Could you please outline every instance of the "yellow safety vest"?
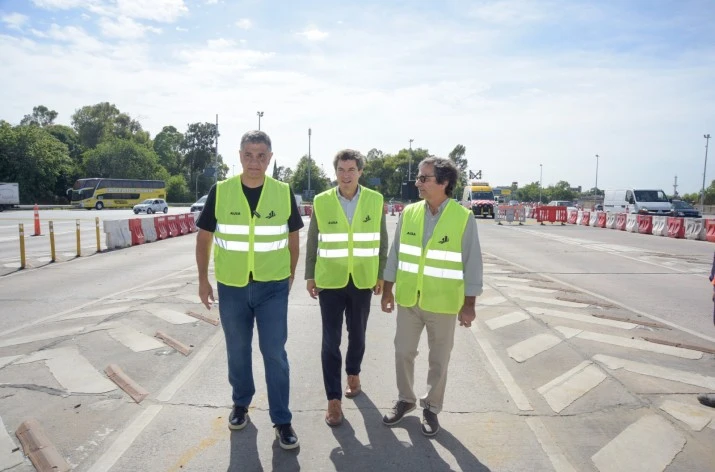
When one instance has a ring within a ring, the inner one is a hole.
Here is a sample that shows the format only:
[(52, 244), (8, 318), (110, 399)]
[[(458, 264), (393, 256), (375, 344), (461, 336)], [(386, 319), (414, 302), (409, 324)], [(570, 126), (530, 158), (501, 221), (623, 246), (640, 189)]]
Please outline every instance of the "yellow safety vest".
[(453, 315), (458, 313), (464, 302), (464, 280), (462, 257), (462, 238), (467, 224), (472, 215), (467, 209), (450, 199), (438, 221), (432, 236), (424, 249), (422, 244), (426, 206), (425, 202), (418, 202), (405, 207), (402, 218), (398, 259), (398, 268), (396, 276), (396, 303), (406, 307), (411, 307), (418, 303), (420, 308), (430, 312)]
[(383, 214), (383, 196), (379, 193), (361, 186), (356, 209), (350, 225), (338, 199), (337, 188), (330, 189), (316, 196), (314, 202), (314, 216), (317, 220), (319, 232), (318, 250), (315, 273), (316, 286), (320, 288), (341, 288), (347, 286), (349, 275), (357, 288), (365, 289), (374, 287), (377, 281), (379, 257), (381, 219)]
[(214, 257), (215, 275), (218, 282), (231, 286), (242, 287), (247, 285), (250, 272), (256, 281), (273, 281), (287, 279), (290, 275), (290, 254), (288, 246), (288, 220), (291, 212), (290, 189), (288, 185), (266, 176), (258, 204), (253, 216), (243, 191), (239, 175), (219, 183), (216, 187), (216, 205), (215, 210), (217, 225), (214, 235)]

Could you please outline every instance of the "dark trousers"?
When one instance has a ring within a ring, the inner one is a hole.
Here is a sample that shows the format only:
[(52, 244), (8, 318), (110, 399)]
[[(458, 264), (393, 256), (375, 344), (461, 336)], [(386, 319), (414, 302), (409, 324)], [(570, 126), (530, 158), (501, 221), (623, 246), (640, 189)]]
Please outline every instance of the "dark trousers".
[(324, 289), (319, 292), (319, 298), (322, 320), (322, 345), (321, 356), (325, 391), (328, 400), (342, 399), (341, 374), (342, 358), (340, 348), (344, 312), (348, 337), (348, 344), (345, 365), (347, 375), (358, 375), (361, 370), (361, 364), (365, 349), (365, 334), (369, 313), (372, 294), (372, 289), (357, 289), (350, 279), (346, 287), (338, 289)]

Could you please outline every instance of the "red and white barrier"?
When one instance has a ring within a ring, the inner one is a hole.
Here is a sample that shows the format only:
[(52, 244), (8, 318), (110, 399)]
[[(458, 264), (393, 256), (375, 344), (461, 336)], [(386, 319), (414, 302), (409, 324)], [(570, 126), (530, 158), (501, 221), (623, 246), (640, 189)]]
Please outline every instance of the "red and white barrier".
[(638, 218), (636, 218), (640, 215), (634, 214), (627, 214), (626, 219), (626, 231), (636, 233), (638, 232)]
[(651, 215), (637, 215), (637, 225), (638, 227), (637, 232), (641, 234), (652, 234), (653, 222), (652, 220), (653, 216)]
[(658, 236), (668, 236), (667, 225), (667, 217), (663, 216), (653, 216), (652, 225), (652, 234)]
[(590, 214), (589, 225), (592, 227), (596, 227), (597, 221), (598, 223), (598, 212), (594, 211), (591, 211)]
[(583, 215), (582, 219), (581, 224), (585, 226), (589, 226), (591, 222), (591, 212), (589, 211), (583, 211)]
[(685, 236), (687, 239), (698, 240), (706, 240), (706, 230), (704, 220), (697, 218), (687, 218), (685, 224)]
[(154, 221), (156, 217), (154, 218), (141, 218), (141, 224), (142, 230), (146, 242), (153, 242), (157, 240), (157, 234)]
[(607, 213), (606, 216), (606, 228), (611, 229), (615, 229), (616, 227), (616, 214), (614, 213)]
[(685, 234), (685, 229), (684, 218), (680, 217), (668, 217), (667, 220), (668, 233), (668, 237), (675, 238), (684, 238)]

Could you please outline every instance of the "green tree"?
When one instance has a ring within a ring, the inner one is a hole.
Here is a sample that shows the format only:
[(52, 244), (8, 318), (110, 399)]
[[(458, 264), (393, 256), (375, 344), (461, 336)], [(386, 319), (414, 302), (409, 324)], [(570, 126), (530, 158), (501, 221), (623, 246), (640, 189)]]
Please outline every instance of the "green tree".
[(467, 183), (468, 179), (468, 160), (464, 157), (466, 153), (466, 146), (459, 144), (448, 154), (449, 159), (454, 162), (459, 172), (459, 177), (458, 182), (453, 192), (453, 197), (461, 198), (464, 187)]
[[(184, 166), (188, 171), (188, 180), (190, 184), (195, 183), (193, 187), (196, 194), (205, 194), (214, 182), (214, 174), (210, 171), (205, 171), (209, 167), (214, 167), (216, 164), (216, 149), (215, 147), (217, 128), (215, 124), (206, 122), (202, 123), (197, 123), (188, 124), (181, 147), (181, 149), (184, 154)], [(220, 166), (218, 170), (220, 177), (221, 173)], [(226, 165), (225, 175), (228, 170)]]
[(154, 151), (136, 142), (124, 139), (111, 138), (102, 142), (95, 148), (85, 152), (83, 156), (84, 167), (87, 175), (94, 177), (140, 179), (155, 179), (168, 180), (169, 174), (159, 163), (158, 157)]
[(315, 195), (330, 188), (330, 181), (326, 176), (321, 168), (315, 164), (314, 160), (310, 159), (305, 154), (299, 161), (295, 171), (292, 175), (290, 180), (290, 184), (294, 192), (301, 193), (305, 190), (308, 190), (308, 169), (310, 166), (310, 189), (315, 191)]
[(375, 148), (373, 148), (367, 153), (366, 158), (367, 161), (371, 161), (377, 159), (382, 159), (383, 157), (383, 153), (382, 151)]
[(77, 132), (82, 146), (86, 149), (92, 149), (104, 140), (113, 137), (134, 141), (146, 146), (150, 146), (149, 134), (143, 130), (139, 122), (133, 119), (128, 115), (123, 113), (113, 104), (103, 102), (92, 106), (85, 106), (75, 112), (72, 116), (72, 125)]
[(192, 193), (189, 188), (185, 178), (183, 175), (173, 175), (166, 181), (167, 193), (167, 200), (176, 203), (180, 202), (187, 203), (193, 199)]
[(159, 159), (160, 164), (172, 175), (181, 174), (185, 172), (184, 160), (184, 156), (182, 152), (182, 145), (185, 137), (173, 126), (164, 126), (161, 132), (156, 135), (153, 141), (153, 148)]
[[(513, 198), (523, 202), (538, 202), (540, 193), (539, 188), (539, 181), (522, 186), (515, 191), (517, 197)], [(542, 202), (545, 196), (544, 190), (543, 188), (541, 192), (542, 196)]]
[(550, 200), (567, 200), (571, 201), (575, 200), (578, 196), (576, 192), (572, 190), (570, 184), (565, 181), (560, 181), (554, 186), (549, 186), (547, 190), (548, 195), (550, 196)]
[(58, 114), (58, 112), (49, 109), (43, 105), (40, 105), (33, 108), (33, 113), (24, 116), (19, 125), (27, 126), (30, 125), (44, 127), (52, 125)]

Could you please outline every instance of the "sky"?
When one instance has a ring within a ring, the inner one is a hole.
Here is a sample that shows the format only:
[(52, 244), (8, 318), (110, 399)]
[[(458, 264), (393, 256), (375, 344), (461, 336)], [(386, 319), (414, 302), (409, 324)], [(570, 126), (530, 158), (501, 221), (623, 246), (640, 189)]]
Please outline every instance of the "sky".
[[(671, 195), (676, 175), (679, 194), (698, 192), (702, 185), (707, 133), (715, 134), (715, 0), (498, 0), (492, 1), (438, 0), (283, 1), (253, 0), (0, 0), (0, 118), (16, 125), (34, 106), (44, 105), (59, 112), (57, 123), (70, 125), (74, 110), (106, 100), (134, 118), (153, 136), (170, 124), (183, 132), (191, 122), (219, 122), (219, 150), (232, 173), (240, 173), (238, 150), (242, 133), (258, 127), (257, 111), (262, 111), (261, 128), (271, 136), (277, 165), (293, 167), (308, 150), (310, 129), (311, 157), (333, 178), (332, 158), (339, 149), (354, 148), (365, 154), (373, 147), (390, 154), (409, 147), (427, 149), (433, 155), (445, 157), (458, 144), (465, 145), (470, 168), (494, 186), (538, 182), (548, 186), (563, 180), (586, 189), (636, 187), (661, 188)], [(715, 179), (715, 152), (711, 152), (705, 186)]]

